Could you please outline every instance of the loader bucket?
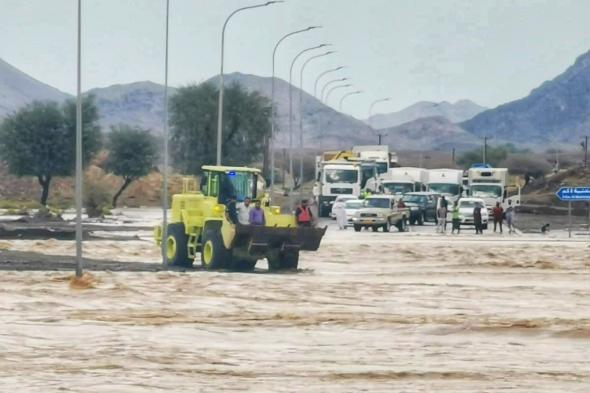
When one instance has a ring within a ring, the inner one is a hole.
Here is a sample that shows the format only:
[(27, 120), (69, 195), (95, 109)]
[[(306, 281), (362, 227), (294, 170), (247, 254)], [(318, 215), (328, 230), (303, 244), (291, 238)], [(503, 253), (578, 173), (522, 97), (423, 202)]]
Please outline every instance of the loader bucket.
[(301, 227), (273, 227), (244, 225), (238, 224), (236, 227), (236, 234), (234, 240), (234, 248), (245, 248), (250, 255), (263, 255), (272, 250), (279, 250), (290, 249), (304, 251), (316, 251), (319, 247), (327, 228)]

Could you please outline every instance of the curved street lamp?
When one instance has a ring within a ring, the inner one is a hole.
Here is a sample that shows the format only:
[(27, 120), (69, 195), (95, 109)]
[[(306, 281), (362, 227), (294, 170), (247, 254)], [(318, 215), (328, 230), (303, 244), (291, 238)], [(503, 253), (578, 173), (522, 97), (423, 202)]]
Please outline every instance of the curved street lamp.
[(300, 72), (299, 100), (299, 145), (300, 149), (299, 166), (299, 170), (300, 182), (303, 183), (303, 153), (302, 155), (303, 147), (303, 135), (302, 112), (302, 106), (303, 86), (303, 82), (304, 70), (308, 63), (316, 59), (336, 53), (336, 51), (329, 51), (322, 54), (316, 55), (309, 58), (305, 61), (301, 67)]
[(321, 28), (321, 26), (310, 26), (310, 27), (292, 32), (284, 35), (277, 42), (274, 48), (272, 58), (272, 68), (271, 91), (271, 133), (269, 137), (270, 163), (271, 170), (270, 181), (270, 198), (272, 199), (274, 187), (275, 173), (275, 160), (274, 145), (275, 123), (275, 63), (277, 50), (281, 43), (287, 38), (294, 35), (312, 30), (314, 29)]
[(349, 78), (343, 77), (345, 78), (334, 79), (327, 82), (323, 87), (321, 91), (320, 98), (321, 101), (324, 102), (324, 94), (327, 88), (331, 85), (338, 82), (344, 82), (350, 80), (350, 78)]
[(237, 13), (245, 10), (263, 7), (274, 4), (284, 2), (281, 0), (269, 1), (265, 3), (239, 8), (232, 12), (226, 19), (223, 25), (221, 39), (221, 50), (220, 81), (219, 90), (218, 113), (217, 142), (217, 150), (216, 165), (221, 165), (222, 141), (223, 113), (223, 104), (224, 82), (224, 56), (225, 34), (226, 27), (230, 19)]
[(318, 98), (317, 97), (317, 91), (319, 80), (324, 76), (330, 73), (338, 71), (346, 67), (342, 66), (340, 66), (335, 68), (327, 70), (321, 73), (316, 79), (314, 85), (314, 97)]
[[(389, 97), (384, 98), (378, 99), (372, 102), (369, 108), (368, 117), (368, 119), (369, 127), (372, 128), (371, 120), (373, 107), (378, 103), (383, 102), (389, 101), (392, 99)], [(382, 138), (382, 134), (378, 133), (378, 144), (381, 145)]]
[(354, 95), (362, 94), (364, 92), (360, 90), (356, 90), (358, 91), (349, 92), (343, 95), (340, 100), (339, 105), (339, 111), (342, 112), (343, 101), (348, 97)]
[(327, 92), (325, 101), (326, 105), (329, 105), (329, 97), (333, 91), (337, 90), (338, 89), (350, 87), (353, 85), (351, 84), (346, 84), (342, 85), (338, 85), (333, 87)]
[(293, 69), (296, 62), (302, 55), (310, 51), (322, 48), (332, 44), (328, 44), (324, 43), (319, 45), (301, 50), (293, 59), (291, 63), (289, 74), (289, 168), (290, 174), (294, 181), (293, 164), (293, 132), (292, 128), (293, 124), (292, 114), (293, 110), (292, 105), (292, 87)]

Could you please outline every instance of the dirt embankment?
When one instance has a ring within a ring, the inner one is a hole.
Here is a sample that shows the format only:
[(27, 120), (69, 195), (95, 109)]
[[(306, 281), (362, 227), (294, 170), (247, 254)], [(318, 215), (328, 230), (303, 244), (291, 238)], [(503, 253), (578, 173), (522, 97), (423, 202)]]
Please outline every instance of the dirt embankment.
[[(567, 208), (567, 203), (559, 200), (555, 194), (561, 187), (568, 186), (579, 187), (590, 186), (590, 170), (578, 167), (571, 168), (549, 176), (544, 179), (536, 179), (527, 185), (523, 190), (523, 207), (528, 213), (539, 214), (563, 214), (558, 210)], [(586, 215), (588, 212), (588, 204), (584, 202), (573, 203), (573, 211), (574, 215)]]
[[(20, 201), (27, 205), (32, 201), (38, 201), (41, 193), (41, 189), (36, 178), (30, 176), (20, 177), (10, 175), (5, 165), (0, 162), (0, 200)], [(156, 206), (160, 204), (162, 177), (161, 173), (154, 171), (147, 176), (132, 183), (119, 199), (119, 206), (133, 207), (148, 206)], [(85, 180), (86, 184), (98, 185), (109, 194), (114, 194), (122, 184), (123, 180), (119, 177), (107, 173), (99, 166), (101, 162), (95, 161), (85, 170)], [(50, 206), (67, 207), (73, 205), (74, 192), (73, 177), (57, 177), (52, 180), (50, 188), (50, 196), (48, 202)], [(169, 187), (170, 193), (176, 193), (182, 190), (182, 175), (171, 175), (169, 181)]]

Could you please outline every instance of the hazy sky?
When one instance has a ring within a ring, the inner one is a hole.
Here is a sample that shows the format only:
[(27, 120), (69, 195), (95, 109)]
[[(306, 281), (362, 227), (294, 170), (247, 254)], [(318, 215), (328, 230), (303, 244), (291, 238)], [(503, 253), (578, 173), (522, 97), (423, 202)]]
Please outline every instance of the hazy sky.
[[(229, 23), (226, 38), (226, 72), (236, 71), (267, 76), (271, 75), (271, 53), (276, 40), (285, 33), (312, 25), (323, 25), (323, 29), (301, 34), (285, 41), (278, 54), (277, 75), (287, 80), (290, 61), (299, 50), (325, 42), (333, 43), (337, 54), (311, 62), (306, 69), (305, 89), (313, 94), (313, 81), (320, 72), (339, 65), (348, 66), (342, 75), (352, 78), (356, 88), (364, 90), (365, 94), (351, 97), (345, 102), (344, 111), (361, 118), (366, 117), (370, 101), (385, 96), (392, 96), (392, 101), (378, 106), (374, 112), (388, 112), (398, 110), (419, 100), (452, 101), (467, 98), (486, 106), (494, 106), (527, 95), (530, 90), (561, 72), (581, 54), (590, 49), (590, 31), (588, 24), (590, 1), (580, 0), (289, 0), (285, 3), (239, 13)], [(163, 83), (164, 28), (165, 0), (83, 0), (83, 90), (145, 79)], [(75, 91), (75, 0), (0, 0), (0, 57), (32, 76), (67, 92)], [(171, 86), (202, 81), (218, 73), (221, 27), (226, 16), (235, 8), (258, 3), (258, 0), (171, 0), (171, 21), (170, 74)], [(330, 103), (336, 107), (339, 97), (335, 92)]]

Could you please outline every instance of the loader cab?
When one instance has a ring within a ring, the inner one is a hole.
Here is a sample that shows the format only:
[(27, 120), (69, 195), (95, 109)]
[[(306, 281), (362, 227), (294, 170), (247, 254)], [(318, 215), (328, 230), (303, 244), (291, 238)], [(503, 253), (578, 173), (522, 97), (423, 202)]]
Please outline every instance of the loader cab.
[(232, 196), (236, 196), (237, 201), (242, 201), (247, 198), (254, 200), (257, 196), (257, 192), (258, 170), (250, 168), (212, 167), (207, 166), (203, 168), (203, 175), (201, 179), (201, 191), (206, 197), (216, 198), (218, 203), (225, 204)]

